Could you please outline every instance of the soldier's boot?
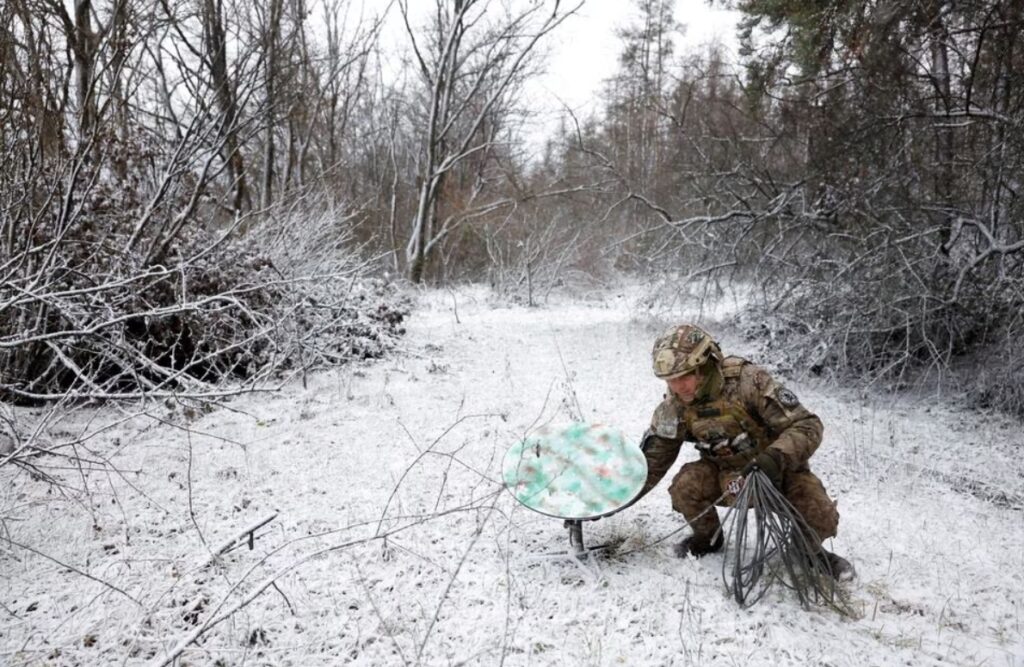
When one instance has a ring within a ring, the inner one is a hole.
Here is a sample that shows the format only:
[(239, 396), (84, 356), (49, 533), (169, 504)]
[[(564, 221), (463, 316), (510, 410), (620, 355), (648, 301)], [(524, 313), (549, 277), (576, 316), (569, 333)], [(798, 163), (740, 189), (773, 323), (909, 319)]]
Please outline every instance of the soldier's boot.
[(691, 556), (699, 558), (707, 554), (716, 552), (722, 549), (724, 541), (722, 533), (719, 530), (711, 540), (705, 536), (692, 535), (686, 538), (676, 545), (674, 549), (676, 555), (681, 558)]
[(852, 581), (857, 575), (854, 566), (846, 559), (834, 553), (828, 551), (823, 548), (814, 556), (824, 571), (832, 576), (836, 581), (843, 582)]

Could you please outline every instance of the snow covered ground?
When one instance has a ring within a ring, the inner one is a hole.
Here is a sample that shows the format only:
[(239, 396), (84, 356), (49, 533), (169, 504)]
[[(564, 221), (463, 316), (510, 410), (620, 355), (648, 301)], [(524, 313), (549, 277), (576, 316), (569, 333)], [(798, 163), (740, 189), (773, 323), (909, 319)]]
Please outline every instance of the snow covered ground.
[[(589, 543), (622, 540), (631, 553), (581, 563), (551, 554), (567, 548), (562, 524), (521, 507), (500, 486), (501, 457), (510, 444), (541, 423), (579, 419), (610, 423), (638, 438), (661, 396), (662, 386), (648, 371), (650, 342), (668, 324), (696, 317), (681, 304), (653, 315), (629, 290), (588, 301), (554, 301), (539, 309), (496, 306), (483, 289), (422, 293), (401, 352), (383, 361), (318, 374), (279, 393), (238, 397), (211, 412), (194, 412), (172, 404), (145, 405), (147, 414), (104, 428), (124, 418), (111, 407), (70, 419), (52, 439), (97, 433), (76, 450), (80, 460), (42, 459), (37, 464), (66, 485), (59, 489), (23, 468), (0, 467), (0, 664), (55, 664), (366, 665), (1024, 665), (1024, 439), (1020, 423), (927, 400), (912, 401), (793, 381), (787, 383), (826, 424), (825, 442), (811, 463), (839, 504), (842, 520), (832, 548), (856, 564), (860, 577), (846, 589), (858, 617), (849, 620), (827, 609), (804, 610), (784, 588), (744, 611), (723, 590), (720, 554), (697, 561), (672, 557), (671, 540), (643, 547), (680, 527), (666, 494), (668, 480), (628, 511), (585, 526)], [(729, 302), (702, 317), (730, 351), (767, 363), (720, 320), (736, 305)], [(211, 559), (221, 544), (271, 516), (253, 542)]]

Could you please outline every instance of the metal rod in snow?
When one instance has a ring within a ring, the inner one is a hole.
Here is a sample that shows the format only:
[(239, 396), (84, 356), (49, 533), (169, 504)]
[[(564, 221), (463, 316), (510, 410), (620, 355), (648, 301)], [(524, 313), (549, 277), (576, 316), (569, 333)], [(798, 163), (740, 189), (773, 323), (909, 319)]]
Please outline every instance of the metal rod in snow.
[(220, 547), (213, 551), (208, 559), (202, 564), (202, 568), (208, 567), (216, 561), (218, 557), (224, 554), (248, 536), (252, 535), (255, 531), (264, 526), (273, 520), (278, 516), (279, 512), (276, 511), (271, 514), (261, 519), (242, 530), (229, 539), (222, 543)]

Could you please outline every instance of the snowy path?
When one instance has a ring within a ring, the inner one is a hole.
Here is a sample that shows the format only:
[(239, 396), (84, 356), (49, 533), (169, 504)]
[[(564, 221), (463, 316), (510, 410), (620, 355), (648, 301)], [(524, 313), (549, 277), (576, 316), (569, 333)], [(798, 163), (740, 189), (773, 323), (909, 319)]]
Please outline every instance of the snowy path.
[[(644, 429), (663, 389), (648, 372), (648, 346), (665, 324), (637, 318), (631, 297), (611, 295), (602, 303), (564, 303), (542, 309), (493, 308), (481, 291), (427, 293), (412, 318), (403, 352), (382, 362), (317, 375), (282, 394), (242, 397), (209, 414), (187, 416), (161, 405), (151, 411), (166, 424), (137, 419), (92, 439), (82, 458), (109, 457), (121, 475), (97, 468), (58, 470), (70, 490), (59, 493), (24, 470), (0, 469), (0, 512), (6, 537), (46, 554), (50, 559), (0, 541), (0, 664), (158, 664), (180, 643), (241, 602), (252, 600), (183, 651), (187, 664), (818, 665), (963, 664), (1024, 665), (1024, 485), (1021, 426), (1006, 420), (877, 397), (873, 401), (800, 383), (789, 384), (826, 424), (826, 440), (812, 464), (840, 505), (840, 532), (832, 547), (855, 562), (861, 577), (847, 589), (860, 618), (846, 621), (828, 610), (805, 611), (783, 590), (742, 611), (723, 592), (720, 556), (682, 562), (671, 555), (670, 543), (586, 565), (543, 555), (566, 548), (562, 525), (520, 507), (498, 484), (501, 456), (510, 444), (537, 423), (576, 417), (618, 425), (634, 438)], [(667, 501), (667, 482), (623, 514), (587, 525), (588, 542), (624, 539), (630, 547), (653, 541), (680, 526)], [(249, 550), (244, 546), (209, 567), (210, 549), (272, 512), (278, 512)], [(723, 331), (726, 352), (746, 352), (738, 339)], [(101, 412), (89, 428), (115, 417)]]

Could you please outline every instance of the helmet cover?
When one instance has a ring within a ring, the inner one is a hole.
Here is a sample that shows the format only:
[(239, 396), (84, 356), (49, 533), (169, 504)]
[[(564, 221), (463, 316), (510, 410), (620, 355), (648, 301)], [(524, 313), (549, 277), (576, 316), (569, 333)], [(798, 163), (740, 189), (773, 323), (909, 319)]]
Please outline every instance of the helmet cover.
[(710, 334), (696, 326), (687, 324), (672, 328), (656, 340), (652, 353), (653, 371), (657, 377), (667, 380), (685, 375), (701, 367), (710, 359), (721, 360), (721, 353), (719, 347)]

